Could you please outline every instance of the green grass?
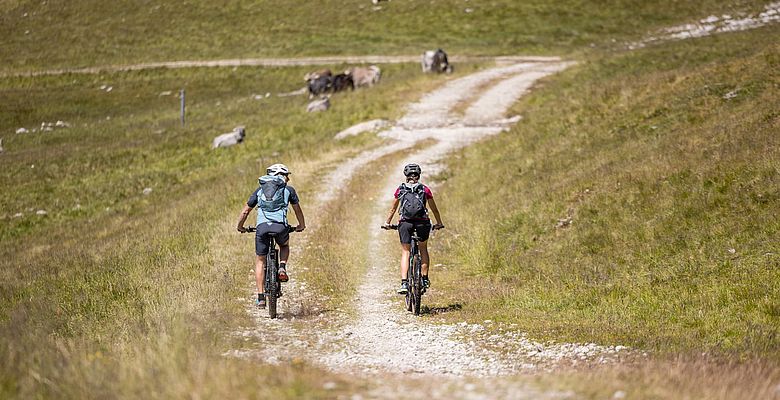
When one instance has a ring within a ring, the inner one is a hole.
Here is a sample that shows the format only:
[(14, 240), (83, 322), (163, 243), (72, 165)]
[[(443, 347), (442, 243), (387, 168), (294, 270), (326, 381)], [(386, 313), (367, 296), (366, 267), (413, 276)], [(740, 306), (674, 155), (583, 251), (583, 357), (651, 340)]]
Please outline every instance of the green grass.
[(741, 0), (726, 3), (718, 0), (645, 2), (633, 0), (587, 2), (572, 0), (552, 2), (539, 0), (425, 1), (398, 0), (380, 5), (382, 9), (375, 12), (366, 0), (287, 1), (283, 4), (273, 1), (236, 0), (212, 2), (158, 1), (115, 1), (108, 3), (95, 0), (7, 1), (0, 3), (0, 53), (5, 54), (0, 70), (19, 71), (153, 61), (311, 55), (418, 54), (427, 49), (441, 47), (453, 54), (557, 54), (578, 52), (587, 47), (610, 48), (623, 41), (637, 39), (662, 27), (690, 22), (711, 14), (761, 11), (765, 1)]
[[(245, 273), (253, 258), (251, 240), (237, 235), (233, 224), (263, 168), (272, 161), (283, 160), (293, 168), (305, 212), (317, 214), (311, 203), (318, 175), (339, 156), (373, 145), (376, 140), (367, 135), (336, 143), (331, 135), (355, 123), (374, 118), (396, 118), (402, 106), (439, 81), (420, 76), (414, 64), (385, 67), (384, 81), (373, 89), (334, 95), (329, 113), (307, 114), (305, 96), (253, 99), (252, 94), (287, 92), (302, 86), (303, 68), (274, 69), (254, 68), (160, 71), (87, 76), (0, 79), (0, 107), (11, 112), (0, 114), (0, 130), (8, 132), (22, 126), (33, 128), (43, 122), (63, 120), (71, 124), (70, 128), (7, 136), (1, 161), (0, 186), (12, 189), (0, 202), (2, 221), (0, 228), (0, 364), (0, 397), (252, 397), (322, 397), (322, 383), (329, 380), (348, 390), (356, 385), (301, 363), (256, 371), (257, 360), (225, 359), (224, 352), (241, 346), (230, 336), (231, 329), (250, 324), (244, 309), (234, 299), (247, 296), (251, 277)], [(245, 144), (228, 149), (210, 150), (211, 138), (240, 124), (248, 126)], [(158, 94), (186, 86), (189, 100), (187, 126), (178, 126), (178, 98)], [(246, 382), (265, 380), (270, 385), (258, 390)], [(104, 82), (114, 86), (110, 93), (98, 89)], [(34, 215), (36, 209), (47, 209), (47, 216)], [(141, 193), (146, 186), (154, 189), (148, 196)]]
[[(514, 1), (427, 2), (395, 0), (372, 12), (369, 1), (96, 2), (0, 0), (0, 72), (6, 74), (49, 69), (165, 60), (363, 54), (413, 54), (440, 46), (453, 55), (568, 54), (581, 59), (580, 65), (541, 84), (512, 110), (526, 117), (513, 131), (463, 152), (452, 165), (437, 196), (450, 232), (438, 236), (434, 257), (447, 263), (447, 273), (436, 284), (446, 304), (463, 303), (463, 310), (445, 313), (450, 318), (515, 322), (538, 337), (620, 343), (666, 352), (714, 352), (761, 358), (778, 356), (778, 124), (777, 25), (752, 32), (661, 45), (624, 55), (615, 49), (656, 29), (714, 14), (761, 9), (761, 1), (570, 2)], [(291, 165), (307, 216), (320, 211), (306, 206), (316, 191), (319, 177), (341, 157), (377, 143), (368, 134), (336, 144), (330, 136), (359, 121), (400, 116), (403, 106), (448, 78), (421, 75), (417, 65), (383, 66), (383, 82), (374, 89), (333, 96), (333, 109), (324, 114), (306, 114), (304, 97), (252, 97), (299, 89), (306, 68), (161, 69), (123, 73), (0, 79), (0, 133), (5, 148), (0, 164), (0, 398), (142, 397), (147, 398), (332, 398), (373, 384), (330, 374), (300, 362), (275, 367), (222, 355), (243, 345), (229, 334), (237, 327), (252, 325), (237, 298), (246, 297), (251, 287), (251, 244), (233, 231), (235, 218), (263, 167), (279, 159)], [(210, 151), (211, 138), (238, 125), (247, 126), (247, 142), (229, 150)], [(292, 255), (313, 264), (328, 256), (362, 254), (355, 235), (320, 254)], [(326, 297), (330, 274), (344, 273), (345, 262), (303, 275)], [(16, 135), (13, 131), (59, 120), (71, 123), (67, 129)], [(179, 127), (177, 90), (187, 89), (188, 125)], [(486, 176), (509, 177), (504, 185), (480, 187), (476, 198), (465, 196)], [(486, 289), (464, 295), (456, 278)], [(572, 226), (556, 230), (556, 220), (571, 215)], [(322, 221), (351, 214), (342, 206)], [(322, 392), (325, 381), (337, 382), (340, 390)], [(373, 183), (370, 169), (356, 181)], [(318, 239), (335, 233), (327, 229), (315, 234)], [(735, 99), (722, 98), (738, 88)]]
[[(665, 354), (707, 352), (780, 358), (779, 248), (780, 163), (778, 68), (777, 25), (750, 32), (667, 44), (639, 51), (589, 60), (541, 84), (513, 110), (525, 117), (512, 131), (462, 152), (450, 165), (440, 203), (456, 235), (438, 251), (450, 255), (445, 275), (454, 289), (463, 278), (475, 288), (454, 318), (489, 319), (511, 322), (541, 338), (627, 344)], [(487, 177), (503, 177), (489, 184), (473, 186)], [(572, 218), (570, 226), (557, 227), (559, 219)], [(737, 96), (728, 100), (726, 94), (736, 91)]]

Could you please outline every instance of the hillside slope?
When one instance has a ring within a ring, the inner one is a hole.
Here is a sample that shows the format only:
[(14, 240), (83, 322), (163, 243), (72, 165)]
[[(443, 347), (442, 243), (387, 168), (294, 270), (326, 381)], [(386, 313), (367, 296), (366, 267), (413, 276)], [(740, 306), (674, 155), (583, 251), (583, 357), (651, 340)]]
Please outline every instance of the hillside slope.
[(780, 103), (780, 48), (775, 40), (780, 30), (777, 25), (754, 31), (671, 43), (588, 61), (540, 85), (514, 109), (526, 118), (510, 132), (465, 151), (449, 165), (443, 207), (458, 232), (441, 251), (451, 255), (447, 272), (454, 286), (465, 274), (477, 287), (464, 302), (464, 313), (476, 321), (487, 318), (520, 323), (520, 328), (542, 337), (574, 340), (621, 341), (663, 353), (714, 352), (722, 355), (734, 352), (747, 356), (780, 357), (780, 294), (779, 290), (780, 234), (780, 116), (776, 105)]

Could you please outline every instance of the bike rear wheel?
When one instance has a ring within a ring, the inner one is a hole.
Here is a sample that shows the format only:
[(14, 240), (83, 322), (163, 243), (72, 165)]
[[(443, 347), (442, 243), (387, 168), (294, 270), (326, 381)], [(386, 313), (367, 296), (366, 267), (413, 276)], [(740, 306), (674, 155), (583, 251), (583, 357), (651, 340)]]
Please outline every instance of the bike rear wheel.
[[(267, 259), (268, 260), (266, 268), (266, 297), (268, 310), (270, 318), (273, 319), (277, 317), (277, 305), (279, 285), (277, 275), (278, 277), (278, 264), (275, 256), (272, 256)], [(275, 254), (275, 250), (273, 250), (271, 254)]]
[(415, 254), (413, 258), (412, 278), (409, 293), (413, 294), (412, 295), (412, 310), (415, 315), (419, 315), (421, 307), (422, 287), (421, 264), (421, 257), (419, 254)]

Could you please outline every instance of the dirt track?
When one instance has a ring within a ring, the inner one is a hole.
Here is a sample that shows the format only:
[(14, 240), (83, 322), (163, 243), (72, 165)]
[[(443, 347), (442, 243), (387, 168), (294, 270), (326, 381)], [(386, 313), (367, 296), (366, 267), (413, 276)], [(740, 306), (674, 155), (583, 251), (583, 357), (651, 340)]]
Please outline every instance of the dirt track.
[[(547, 344), (534, 342), (521, 333), (488, 334), (487, 327), (496, 328), (489, 320), (482, 325), (457, 324), (444, 325), (427, 322), (425, 318), (415, 317), (398, 306), (394, 290), (398, 284), (397, 237), (375, 229), (382, 223), (398, 178), (394, 175), (385, 176), (382, 190), (374, 195), (373, 216), (368, 223), (370, 260), (366, 260), (368, 271), (354, 301), (359, 304), (357, 317), (333, 311), (326, 317), (331, 323), (331, 329), (324, 329), (315, 322), (297, 325), (290, 323), (301, 300), (302, 283), (291, 282), (282, 303), (282, 320), (272, 320), (247, 304), (248, 310), (255, 318), (257, 325), (235, 334), (258, 341), (258, 348), (236, 349), (228, 355), (257, 358), (280, 362), (301, 357), (331, 370), (351, 374), (392, 376), (396, 374), (435, 380), (458, 391), (471, 380), (477, 379), (483, 382), (470, 390), (490, 396), (500, 395), (494, 388), (501, 387), (511, 391), (513, 398), (540, 398), (548, 395), (516, 387), (506, 377), (525, 372), (551, 369), (561, 365), (616, 362), (626, 352), (626, 348), (567, 343)], [(407, 107), (406, 114), (379, 135), (387, 139), (386, 144), (339, 163), (339, 167), (325, 177), (314, 207), (321, 210), (340, 196), (339, 189), (361, 168), (383, 156), (403, 150), (406, 154), (390, 170), (401, 170), (405, 163), (413, 161), (421, 164), (425, 175), (430, 176), (440, 169), (440, 161), (452, 152), (486, 137), (500, 133), (520, 118), (505, 118), (506, 110), (539, 79), (567, 68), (571, 63), (556, 60), (524, 61), (494, 67), (450, 81)], [(399, 349), (410, 346), (417, 357), (410, 362)], [(464, 115), (454, 115), (453, 110), (465, 102), (467, 106)], [(420, 149), (415, 145), (424, 140), (432, 145)], [(277, 341), (269, 336), (295, 339)], [(429, 396), (447, 397), (432, 391)], [(339, 186), (328, 182), (343, 182)]]
[[(344, 64), (382, 64), (415, 63), (420, 62), (421, 55), (407, 56), (353, 56), (331, 57), (281, 58), (258, 58), (236, 59), (206, 60), (172, 61), (143, 63), (122, 65), (110, 65), (80, 68), (61, 68), (57, 69), (0, 74), (0, 77), (57, 75), (68, 74), (92, 74), (108, 72), (116, 72), (146, 70), (151, 69), (207, 68), (224, 67), (255, 66), (270, 67), (321, 65)], [(515, 63), (524, 61), (535, 62), (547, 62), (556, 60), (556, 57), (535, 57), (513, 56), (481, 57), (455, 57), (450, 58), (452, 62), (494, 61), (498, 63)]]

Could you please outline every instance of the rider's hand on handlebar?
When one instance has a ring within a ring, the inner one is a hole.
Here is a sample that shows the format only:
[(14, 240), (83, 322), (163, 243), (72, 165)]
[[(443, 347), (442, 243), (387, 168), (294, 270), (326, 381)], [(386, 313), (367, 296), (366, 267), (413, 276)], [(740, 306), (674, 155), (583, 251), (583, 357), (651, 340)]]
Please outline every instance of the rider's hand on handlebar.
[(242, 233), (246, 233), (247, 231), (247, 229), (243, 226), (238, 226), (237, 229), (238, 232)]
[(382, 225), (381, 224), (381, 229), (387, 230), (391, 229), (391, 225), (390, 223), (386, 223)]
[(435, 230), (443, 229), (445, 227), (444, 224), (436, 224), (434, 225), (433, 225), (432, 229)]
[(294, 230), (297, 232), (301, 232), (304, 231), (305, 227), (305, 225), (304, 224), (300, 224), (296, 226)]

